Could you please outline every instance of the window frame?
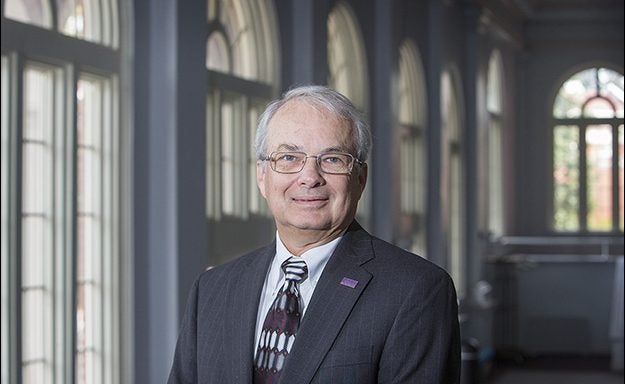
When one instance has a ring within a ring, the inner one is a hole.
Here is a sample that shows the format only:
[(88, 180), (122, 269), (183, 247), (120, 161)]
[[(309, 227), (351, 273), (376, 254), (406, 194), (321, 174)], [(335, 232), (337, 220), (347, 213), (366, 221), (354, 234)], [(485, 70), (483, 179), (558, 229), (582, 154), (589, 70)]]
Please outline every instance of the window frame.
[[(622, 202), (619, 197), (619, 161), (623, 161), (619, 156), (618, 146), (619, 126), (622, 131), (624, 121), (623, 117), (614, 116), (608, 118), (586, 117), (582, 109), (579, 117), (556, 117), (554, 113), (554, 107), (560, 92), (565, 83), (578, 74), (588, 70), (608, 69), (622, 75), (619, 71), (603, 66), (593, 66), (584, 69), (580, 69), (566, 77), (555, 91), (550, 111), (550, 159), (549, 198), (550, 215), (548, 216), (550, 232), (562, 235), (573, 235), (577, 234), (588, 235), (599, 235), (622, 234), (623, 230), (620, 226), (620, 211)], [(611, 228), (607, 230), (593, 230), (588, 228), (589, 198), (589, 193), (587, 175), (588, 162), (586, 152), (586, 130), (590, 127), (603, 125), (610, 126), (612, 134), (612, 152), (611, 179), (612, 183), (611, 210)], [(555, 166), (555, 131), (560, 127), (573, 127), (577, 129), (578, 137), (578, 160), (577, 168), (579, 175), (577, 221), (577, 229), (557, 229), (555, 219), (556, 212), (555, 193), (556, 185), (553, 174)], [(600, 95), (596, 94), (585, 99), (582, 105), (584, 108), (592, 99), (603, 98), (610, 104), (614, 106), (611, 100)]]
[(442, 72), (440, 80), (441, 96), (441, 146), (442, 162), (441, 181), (442, 219), (446, 246), (445, 247), (446, 266), (455, 283), (459, 300), (464, 298), (467, 293), (466, 269), (467, 261), (465, 249), (466, 234), (463, 229), (463, 224), (466, 217), (466, 203), (463, 198), (466, 188), (464, 179), (466, 170), (464, 166), (464, 148), (462, 119), (463, 113), (462, 93), (459, 80), (459, 72), (456, 67), (451, 66)]
[(118, 2), (113, 0), (104, 11), (113, 17), (112, 24), (101, 30), (108, 46), (65, 35), (52, 28), (44, 28), (6, 18), (2, 12), (3, 110), (3, 172), (3, 191), (2, 204), (8, 208), (3, 214), (3, 341), (2, 381), (22, 383), (22, 308), (20, 294), (21, 281), (22, 233), (20, 216), (22, 211), (22, 130), (24, 123), (23, 78), (27, 64), (48, 66), (60, 76), (51, 101), (56, 103), (53, 133), (56, 143), (52, 154), (58, 163), (52, 165), (58, 174), (53, 185), (53, 205), (58, 215), (53, 227), (55, 242), (54, 281), (55, 319), (52, 323), (55, 361), (49, 383), (76, 382), (76, 251), (78, 235), (77, 223), (76, 183), (77, 151), (75, 139), (76, 125), (77, 83), (82, 75), (91, 75), (108, 79), (112, 86), (109, 104), (111, 116), (103, 116), (104, 124), (111, 133), (106, 174), (102, 174), (101, 189), (108, 198), (109, 222), (105, 234), (111, 240), (102, 244), (105, 254), (117, 256), (109, 259), (106, 273), (110, 276), (102, 312), (107, 311), (107, 335), (103, 339), (106, 369), (102, 373), (101, 383), (111, 383), (129, 381), (132, 356), (130, 323), (122, 319), (123, 314), (131, 305), (132, 297), (129, 271), (121, 267), (130, 263), (130, 238), (124, 235), (131, 221), (130, 209), (121, 210), (121, 206), (129, 207), (130, 174), (121, 166), (129, 159), (130, 146), (124, 141), (132, 136), (121, 128), (128, 121), (122, 118), (122, 98), (129, 98), (130, 94), (121, 95), (120, 80), (129, 73), (122, 61), (123, 51), (119, 46)]
[[(256, 176), (249, 164), (256, 161), (253, 151), (256, 121), (250, 121), (252, 111), (274, 99), (278, 89), (279, 57), (279, 44), (276, 31), (275, 12), (271, 4), (258, 1), (252, 1), (241, 4), (232, 11), (237, 13), (236, 25), (225, 25), (232, 14), (222, 8), (234, 5), (237, 0), (208, 0), (207, 15), (207, 45), (216, 36), (223, 38), (225, 51), (218, 53), (222, 56), (213, 62), (213, 67), (208, 66), (211, 52), (207, 51), (206, 148), (206, 215), (208, 220), (215, 222), (224, 219), (247, 220), (253, 215), (265, 218), (269, 218), (269, 211), (256, 185)], [(229, 139), (234, 163), (232, 175), (228, 175), (224, 171), (223, 148), (224, 140), (223, 108), (226, 102), (233, 102), (232, 127), (235, 131)], [(245, 49), (238, 45), (239, 37), (233, 38), (227, 34), (233, 28), (242, 31)], [(224, 190), (228, 185), (236, 198), (228, 200)], [(227, 184), (225, 178), (231, 178)]]
[[(355, 13), (350, 5), (342, 0), (337, 2), (328, 14), (326, 21), (327, 39), (326, 45), (328, 70), (327, 77), (327, 84), (350, 99), (357, 108), (368, 118), (370, 100), (368, 64), (362, 30)], [(356, 216), (357, 220), (366, 228), (371, 227), (372, 205), (372, 188), (365, 188), (359, 201)], [(370, 166), (368, 176), (370, 180), (375, 177)], [(349, 55), (337, 56), (348, 51)]]
[[(251, 184), (252, 176), (255, 181), (255, 175), (249, 175), (249, 166), (250, 156), (256, 155), (250, 151), (253, 147), (254, 136), (249, 137), (256, 130), (249, 118), (250, 111), (269, 102), (275, 91), (272, 86), (243, 79), (227, 74), (208, 70), (207, 118), (207, 152), (206, 156), (207, 178), (207, 216), (209, 220), (218, 220), (225, 216), (246, 219), (253, 213), (265, 217), (270, 214), (255, 184)], [(241, 123), (232, 126), (239, 131), (233, 138), (233, 154), (236, 158), (235, 162), (241, 166), (235, 168), (236, 173), (233, 177), (234, 189), (239, 191), (240, 197), (234, 200), (231, 211), (225, 211), (222, 186), (223, 180), (222, 147), (223, 139), (222, 108), (224, 104), (223, 98), (234, 101), (240, 106), (234, 110), (236, 120)], [(254, 199), (259, 202), (258, 208), (252, 211), (250, 202)]]
[(481, 207), (479, 229), (490, 236), (499, 237), (506, 233), (505, 220), (504, 171), (503, 145), (504, 131), (504, 70), (502, 57), (499, 49), (494, 49), (490, 56), (488, 63), (486, 90), (486, 110), (488, 118), (482, 142), (486, 144), (486, 150), (481, 152), (481, 156), (486, 158), (480, 158), (483, 175), (480, 179), (480, 187), (483, 191), (480, 203)]
[(397, 119), (399, 146), (399, 214), (395, 238), (406, 245), (410, 244), (410, 250), (423, 257), (427, 257), (427, 227), (426, 223), (427, 195), (427, 148), (426, 144), (427, 124), (427, 87), (420, 53), (415, 43), (410, 38), (406, 38), (400, 45), (398, 50), (399, 72)]

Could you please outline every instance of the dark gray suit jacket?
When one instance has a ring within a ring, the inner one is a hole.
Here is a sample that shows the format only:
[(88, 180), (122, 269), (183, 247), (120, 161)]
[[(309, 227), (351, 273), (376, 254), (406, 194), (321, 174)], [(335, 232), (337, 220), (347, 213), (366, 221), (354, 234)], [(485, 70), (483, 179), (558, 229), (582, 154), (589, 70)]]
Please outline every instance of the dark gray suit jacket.
[[(460, 346), (456, 294), (452, 281), (446, 272), (432, 263), (372, 236), (354, 222), (345, 234), (323, 271), (302, 321), (282, 375), (281, 383), (414, 383), (433, 384), (458, 382), (460, 369)], [(275, 242), (233, 261), (202, 273), (196, 281), (190, 293), (169, 379), (170, 384), (195, 383), (252, 383), (254, 336), (259, 300), (265, 277), (275, 251)], [(357, 282), (354, 288), (341, 283), (345, 277)]]

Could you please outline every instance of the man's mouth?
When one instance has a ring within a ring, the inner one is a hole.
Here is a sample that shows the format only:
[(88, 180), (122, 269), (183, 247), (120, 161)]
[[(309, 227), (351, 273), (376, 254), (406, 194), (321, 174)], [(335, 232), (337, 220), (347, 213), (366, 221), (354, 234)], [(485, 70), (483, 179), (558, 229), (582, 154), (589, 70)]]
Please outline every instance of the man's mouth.
[(306, 204), (313, 204), (318, 203), (325, 202), (329, 199), (328, 198), (324, 196), (301, 196), (297, 197), (293, 197), (292, 200), (297, 203)]

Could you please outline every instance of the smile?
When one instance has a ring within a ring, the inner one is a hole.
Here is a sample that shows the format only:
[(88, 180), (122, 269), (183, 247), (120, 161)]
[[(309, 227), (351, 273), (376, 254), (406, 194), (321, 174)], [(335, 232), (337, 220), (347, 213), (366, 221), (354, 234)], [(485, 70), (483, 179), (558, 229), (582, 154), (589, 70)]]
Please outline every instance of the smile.
[(310, 196), (306, 197), (296, 197), (292, 198), (292, 201), (299, 204), (312, 205), (324, 203), (328, 201), (328, 197), (321, 197)]

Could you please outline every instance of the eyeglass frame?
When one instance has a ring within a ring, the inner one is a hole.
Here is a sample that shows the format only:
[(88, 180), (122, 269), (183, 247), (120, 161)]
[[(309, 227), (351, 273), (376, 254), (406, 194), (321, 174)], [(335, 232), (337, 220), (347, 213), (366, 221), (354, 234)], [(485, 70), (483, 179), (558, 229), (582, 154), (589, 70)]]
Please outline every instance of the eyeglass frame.
[[(337, 175), (349, 175), (353, 170), (354, 164), (361, 166), (367, 163), (360, 160), (355, 156), (346, 152), (323, 152), (316, 155), (308, 155), (307, 153), (300, 151), (275, 151), (264, 157), (259, 159), (262, 161), (268, 161), (272, 170), (281, 174), (293, 174), (300, 173), (304, 168), (309, 157), (310, 158), (315, 158), (317, 169), (323, 173)], [(343, 173), (329, 172), (323, 170), (320, 160), (322, 156), (327, 155), (345, 155), (352, 158), (351, 165), (349, 171)], [(304, 159), (299, 170), (288, 172), (279, 171), (275, 169), (276, 160), (272, 159), (275, 154), (304, 154)]]

